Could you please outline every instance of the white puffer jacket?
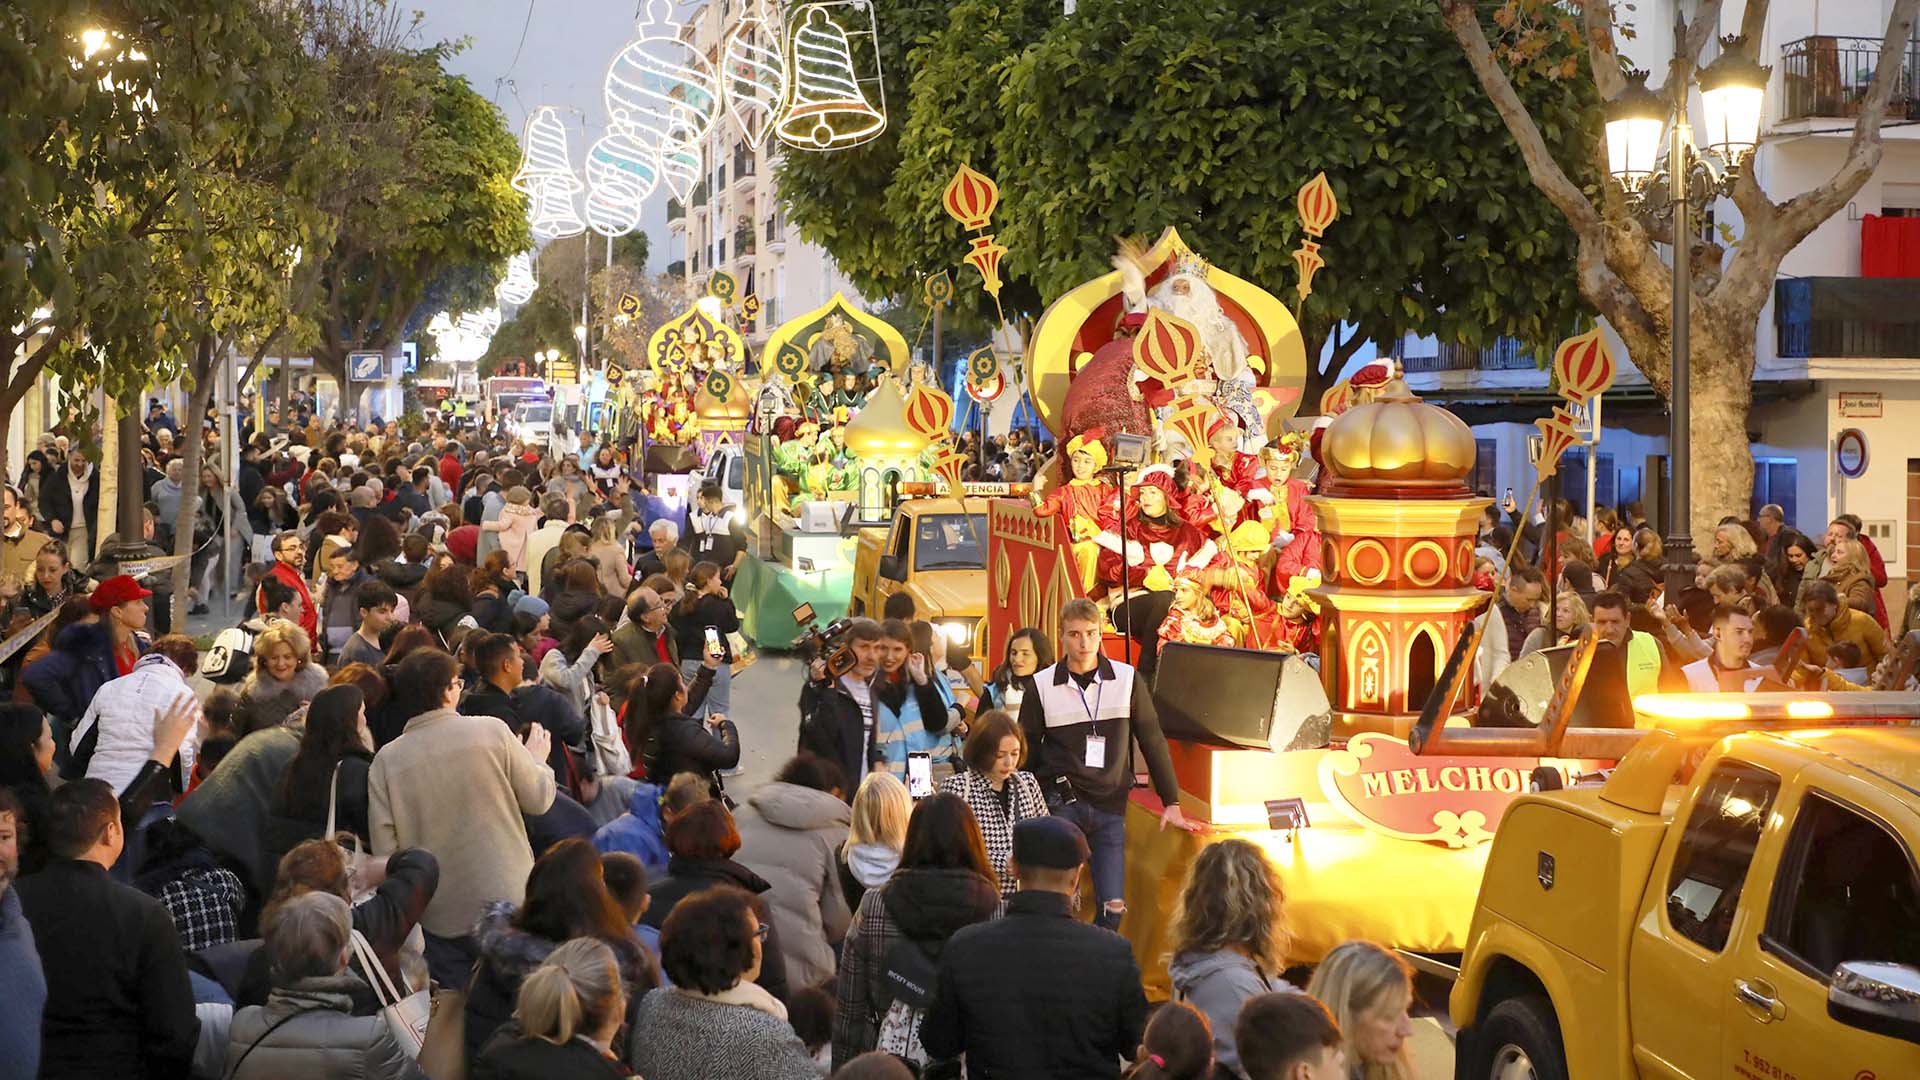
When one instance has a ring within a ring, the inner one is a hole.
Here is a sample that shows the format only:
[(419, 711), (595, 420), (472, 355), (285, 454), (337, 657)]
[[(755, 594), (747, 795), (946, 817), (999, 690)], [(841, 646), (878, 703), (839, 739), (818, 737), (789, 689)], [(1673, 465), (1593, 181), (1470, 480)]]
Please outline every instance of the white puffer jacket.
[[(193, 693), (176, 663), (155, 651), (141, 656), (130, 673), (103, 684), (72, 735), (71, 746), (77, 749), (94, 724), (100, 725), (95, 749), (85, 776), (106, 781), (116, 793), (124, 790), (153, 752), (156, 721), (180, 695)], [(191, 776), (197, 749), (197, 732), (190, 730), (179, 751), (182, 776)]]

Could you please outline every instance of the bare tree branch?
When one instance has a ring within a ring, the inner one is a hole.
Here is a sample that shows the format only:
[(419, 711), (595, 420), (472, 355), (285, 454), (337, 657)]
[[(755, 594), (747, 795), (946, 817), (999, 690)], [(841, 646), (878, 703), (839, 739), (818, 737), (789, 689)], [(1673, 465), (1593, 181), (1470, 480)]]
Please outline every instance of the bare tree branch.
[(1676, 54), (1669, 63), (1666, 79), (1661, 90), (1677, 110), (1687, 110), (1691, 83), (1698, 64), (1698, 59), (1707, 42), (1716, 36), (1722, 0), (1704, 0), (1691, 24), (1687, 24), (1683, 19), (1676, 19)]
[(1583, 32), (1587, 40), (1590, 66), (1596, 86), (1602, 99), (1609, 100), (1620, 94), (1626, 85), (1613, 33), (1613, 13), (1611, 0), (1587, 0), (1582, 6)]
[(1770, 0), (1747, 0), (1739, 33), (1749, 43), (1749, 47), (1757, 48), (1763, 40), (1763, 34), (1770, 5)]
[(1495, 56), (1478, 19), (1476, 5), (1470, 0), (1437, 0), (1443, 18), (1460, 43), (1475, 74), (1520, 149), (1534, 184), (1555, 204), (1580, 236), (1601, 229), (1602, 220), (1600, 214), (1554, 159), (1540, 131)]

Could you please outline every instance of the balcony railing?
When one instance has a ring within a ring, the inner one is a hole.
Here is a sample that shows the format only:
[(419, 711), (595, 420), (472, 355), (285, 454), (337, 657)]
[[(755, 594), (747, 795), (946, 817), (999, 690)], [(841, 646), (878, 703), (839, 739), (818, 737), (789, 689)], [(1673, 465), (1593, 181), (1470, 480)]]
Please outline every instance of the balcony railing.
[(709, 186), (707, 180), (703, 179), (696, 184), (691, 194), (689, 201), (690, 205), (697, 207), (704, 206), (708, 202)]
[[(1781, 74), (1783, 91), (1781, 120), (1856, 117), (1873, 79), (1883, 39), (1813, 35), (1782, 46)], [(1920, 42), (1909, 41), (1902, 71), (1891, 96), (1888, 113), (1894, 119), (1920, 120), (1920, 94), (1916, 94), (1916, 64), (1920, 64)]]
[(741, 226), (734, 231), (734, 246), (737, 257), (752, 255), (756, 251), (757, 245), (755, 231), (749, 226)]
[(751, 152), (736, 150), (733, 156), (733, 171), (736, 180), (753, 177), (756, 173), (757, 167), (755, 157)]
[(1404, 357), (1401, 363), (1407, 373), (1430, 373), (1448, 371), (1500, 370), (1537, 370), (1539, 366), (1530, 350), (1517, 340), (1502, 337), (1492, 347), (1480, 348), (1448, 342), (1440, 342), (1435, 355)]
[(1869, 278), (1813, 277), (1780, 280), (1776, 283), (1775, 312), (1778, 355), (1783, 358), (1920, 358), (1920, 309), (1912, 300), (1920, 294), (1920, 278)]
[(684, 219), (686, 215), (686, 206), (679, 200), (670, 198), (667, 205), (667, 220), (671, 222)]

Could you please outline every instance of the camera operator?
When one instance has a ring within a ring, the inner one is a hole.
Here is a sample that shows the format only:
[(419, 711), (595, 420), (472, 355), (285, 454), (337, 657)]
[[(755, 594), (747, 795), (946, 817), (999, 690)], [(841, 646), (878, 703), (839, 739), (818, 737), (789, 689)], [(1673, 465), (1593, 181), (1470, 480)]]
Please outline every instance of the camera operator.
[(825, 649), (810, 662), (809, 677), (798, 698), (801, 717), (799, 748), (837, 764), (848, 779), (848, 790), (853, 790), (872, 764), (875, 708), (871, 683), (875, 674), (883, 635), (879, 624), (869, 618), (854, 619), (845, 632), (846, 646), (854, 660), (851, 668), (836, 676), (830, 671)]

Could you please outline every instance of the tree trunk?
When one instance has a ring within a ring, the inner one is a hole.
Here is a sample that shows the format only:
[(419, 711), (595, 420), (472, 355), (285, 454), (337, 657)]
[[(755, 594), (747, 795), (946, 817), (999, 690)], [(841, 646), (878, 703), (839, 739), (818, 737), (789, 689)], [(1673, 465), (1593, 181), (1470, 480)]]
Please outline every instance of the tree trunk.
[[(189, 556), (195, 550), (195, 525), (201, 497), (201, 466), (204, 454), (203, 428), (209, 401), (215, 385), (213, 343), (211, 335), (203, 335), (197, 345), (192, 370), (193, 387), (188, 396), (188, 406), (183, 436), (184, 485), (174, 525), (173, 556)], [(176, 566), (173, 573), (172, 624), (176, 632), (184, 632), (191, 600), (192, 560), (190, 556)]]
[[(1691, 436), (1691, 505), (1685, 509), (1697, 550), (1709, 548), (1705, 540), (1723, 517), (1749, 518), (1754, 467), (1746, 427), (1752, 396), (1751, 372), (1755, 364), (1752, 322), (1743, 311), (1728, 319), (1696, 299), (1693, 338), (1690, 432)], [(1732, 332), (1746, 318), (1747, 333)]]

